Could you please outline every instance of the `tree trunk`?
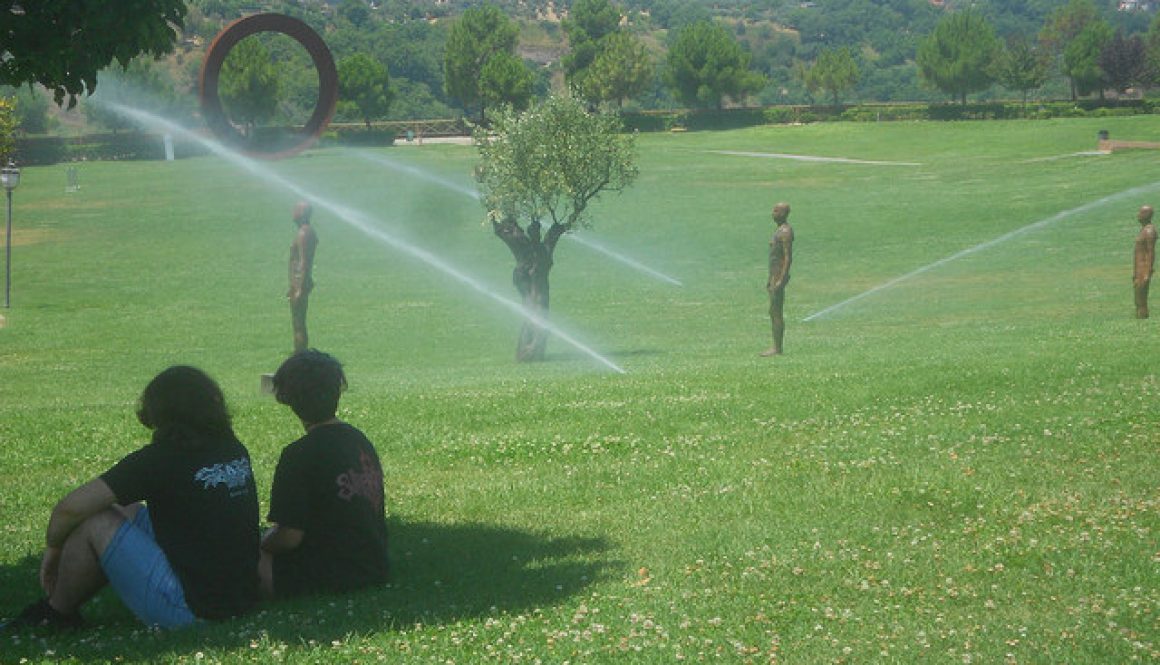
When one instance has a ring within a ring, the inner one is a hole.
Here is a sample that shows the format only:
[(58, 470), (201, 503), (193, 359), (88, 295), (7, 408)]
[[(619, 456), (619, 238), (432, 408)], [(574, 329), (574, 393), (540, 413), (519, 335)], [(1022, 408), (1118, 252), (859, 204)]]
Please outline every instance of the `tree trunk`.
[(527, 311), (536, 317), (526, 319), (521, 328), (516, 351), (516, 361), (521, 362), (543, 361), (545, 355), (545, 350), (549, 332), (541, 323), (547, 320), (549, 312), (549, 280), (548, 276), (552, 264), (550, 258), (544, 261), (538, 251), (534, 259), (518, 265), (513, 272), (513, 281), (522, 298), (522, 303)]
[(521, 297), (522, 303), (529, 315), (522, 325), (516, 351), (516, 360), (520, 362), (543, 361), (549, 332), (544, 326), (549, 314), (549, 276), (553, 263), (552, 255), (556, 241), (563, 231), (553, 226), (546, 241), (542, 237), (540, 223), (532, 221), (525, 232), (514, 219), (506, 219), (501, 222), (493, 222), (493, 231), (508, 247), (517, 263), (513, 271), (513, 283)]

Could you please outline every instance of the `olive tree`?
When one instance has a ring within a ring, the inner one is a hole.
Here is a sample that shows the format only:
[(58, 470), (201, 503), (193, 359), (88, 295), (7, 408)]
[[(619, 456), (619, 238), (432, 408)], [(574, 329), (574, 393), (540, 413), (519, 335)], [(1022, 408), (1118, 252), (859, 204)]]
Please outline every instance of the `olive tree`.
[(477, 127), (474, 137), (480, 154), (477, 177), (488, 221), (495, 235), (505, 243), (516, 261), (512, 280), (529, 315), (521, 330), (516, 355), (518, 361), (543, 360), (548, 333), (543, 324), (549, 312), (549, 277), (558, 240), (567, 232), (591, 224), (586, 213), (590, 203), (604, 192), (621, 191), (637, 177), (634, 136), (623, 133), (618, 115), (588, 112), (581, 101), (565, 95), (555, 95), (522, 113), (506, 107), (496, 112), (490, 128)]

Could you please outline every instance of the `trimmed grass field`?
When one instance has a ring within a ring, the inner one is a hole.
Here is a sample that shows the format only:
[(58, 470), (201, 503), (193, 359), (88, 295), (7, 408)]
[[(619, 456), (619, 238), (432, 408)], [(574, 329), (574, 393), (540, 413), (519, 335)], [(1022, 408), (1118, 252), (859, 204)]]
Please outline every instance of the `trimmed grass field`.
[[(639, 136), (641, 178), (631, 189), (594, 205), (591, 238), (683, 282), (675, 287), (571, 242), (560, 243), (553, 273), (553, 321), (627, 371), (616, 374), (557, 338), (542, 364), (513, 363), (518, 317), (488, 297), (320, 211), (310, 342), (345, 361), (351, 384), (340, 414), (375, 440), (386, 468), (395, 581), (384, 590), (272, 605), (242, 619), (170, 634), (145, 630), (106, 592), (84, 610), (93, 627), (77, 634), (0, 636), (0, 661), (233, 662), (873, 662), (1155, 662), (1160, 656), (1158, 320), (1134, 320), (1130, 278), (1136, 207), (1160, 202), (1156, 152), (1089, 156), (1101, 128), (1121, 139), (1156, 140), (1160, 116), (1023, 122), (838, 124)], [(27, 168), (15, 196), (12, 306), (0, 334), (0, 616), (10, 616), (38, 594), (35, 578), (48, 512), (59, 497), (147, 440), (132, 414), (141, 387), (169, 363), (197, 364), (220, 381), (254, 462), (264, 506), (279, 448), (300, 434), (292, 413), (259, 393), (259, 375), (274, 369), (292, 346), (285, 283), (294, 196), (219, 159), (207, 157), (168, 163), (79, 164), (81, 191), (65, 194), (65, 167)], [(382, 228), (447, 260), (505, 298), (513, 298), (508, 250), (484, 227), (479, 203), (458, 190), (330, 148), (268, 166), (281, 177), (375, 217)], [(769, 343), (765, 276), (771, 206), (790, 201), (796, 238), (784, 358), (758, 358)], [(374, 151), (375, 156), (468, 187), (474, 148), (430, 145)], [(913, 164), (888, 165), (792, 160), (775, 153)]]

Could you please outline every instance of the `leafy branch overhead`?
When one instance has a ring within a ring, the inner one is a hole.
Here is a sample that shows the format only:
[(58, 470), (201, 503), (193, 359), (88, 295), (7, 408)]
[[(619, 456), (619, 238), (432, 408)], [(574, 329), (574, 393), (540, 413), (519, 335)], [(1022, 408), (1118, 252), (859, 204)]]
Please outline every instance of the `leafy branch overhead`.
[(115, 61), (125, 68), (138, 53), (160, 56), (171, 51), (182, 28), (187, 9), (184, 0), (119, 0), (115, 2), (95, 2), (88, 0), (0, 0), (0, 40), (3, 44), (0, 60), (0, 84), (15, 86), (38, 83), (51, 90), (57, 103), (63, 105), (67, 97), (69, 107), (74, 106), (79, 96), (96, 89), (98, 72)]

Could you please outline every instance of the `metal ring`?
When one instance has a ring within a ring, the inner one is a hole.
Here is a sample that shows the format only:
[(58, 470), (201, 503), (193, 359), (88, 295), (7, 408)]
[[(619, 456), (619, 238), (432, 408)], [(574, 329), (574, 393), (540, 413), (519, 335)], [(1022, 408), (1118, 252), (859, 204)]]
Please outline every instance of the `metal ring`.
[(301, 132), (301, 140), (291, 147), (270, 152), (248, 149), (242, 150), (252, 156), (270, 159), (279, 159), (297, 154), (315, 143), (328, 124), (335, 110), (338, 94), (338, 80), (336, 67), (330, 51), (320, 36), (305, 23), (295, 18), (280, 14), (266, 13), (253, 15), (236, 20), (225, 27), (210, 44), (200, 73), (200, 94), (202, 113), (210, 130), (222, 141), (236, 145), (242, 143), (242, 137), (226, 117), (218, 93), (218, 85), (221, 68), (229, 52), (242, 39), (260, 32), (275, 32), (289, 36), (301, 44), (309, 53), (319, 76), (318, 100), (313, 113)]

